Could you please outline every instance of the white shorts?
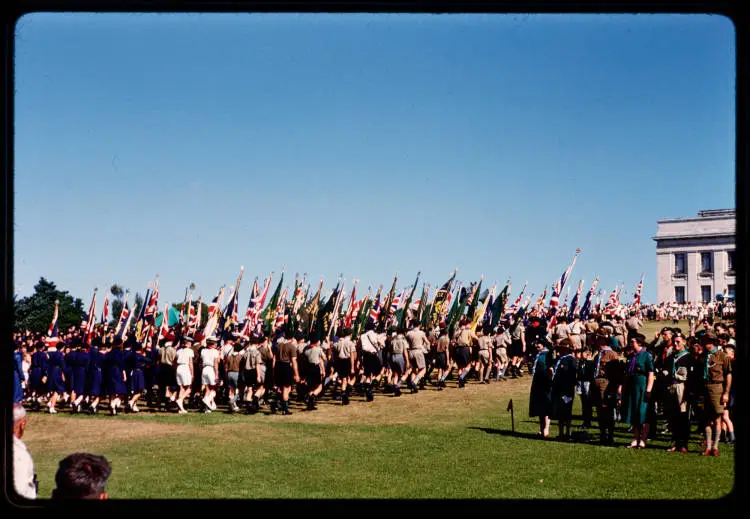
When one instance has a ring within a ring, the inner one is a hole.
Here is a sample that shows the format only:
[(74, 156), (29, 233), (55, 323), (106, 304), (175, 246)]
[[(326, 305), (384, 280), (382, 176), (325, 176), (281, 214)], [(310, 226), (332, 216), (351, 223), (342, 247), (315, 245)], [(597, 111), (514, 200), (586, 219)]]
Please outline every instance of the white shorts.
[(203, 385), (216, 385), (216, 375), (212, 366), (207, 366), (203, 368), (201, 376), (201, 381)]
[(190, 366), (186, 364), (178, 365), (176, 371), (176, 380), (178, 385), (183, 386), (188, 386), (192, 384), (192, 377), (191, 373)]

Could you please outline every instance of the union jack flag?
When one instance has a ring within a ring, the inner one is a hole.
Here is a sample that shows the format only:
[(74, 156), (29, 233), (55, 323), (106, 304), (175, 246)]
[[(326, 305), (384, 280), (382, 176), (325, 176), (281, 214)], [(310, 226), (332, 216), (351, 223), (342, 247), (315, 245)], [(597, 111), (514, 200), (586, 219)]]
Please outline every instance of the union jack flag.
[(376, 298), (369, 313), (368, 322), (373, 325), (376, 325), (378, 322), (381, 309), (381, 295), (382, 285), (380, 285), (377, 293)]
[(210, 337), (216, 329), (218, 325), (219, 312), (220, 302), (223, 297), (225, 287), (221, 287), (217, 295), (210, 304), (208, 310), (208, 319), (203, 331), (203, 337)]
[(583, 305), (581, 309), (580, 314), (582, 320), (587, 320), (590, 312), (591, 304), (591, 300), (594, 293), (598, 284), (599, 277), (597, 276), (594, 281), (591, 288), (587, 294)]
[(106, 325), (108, 321), (109, 315), (109, 310), (108, 306), (109, 302), (109, 289), (105, 297), (104, 304), (102, 312), (101, 320), (101, 324)]
[(582, 292), (583, 283), (583, 279), (579, 283), (576, 293), (574, 296), (569, 309), (569, 315), (572, 316), (576, 315), (575, 312), (578, 302)]
[(517, 313), (520, 308), (521, 303), (527, 287), (527, 282), (525, 282), (521, 292), (517, 298), (514, 302), (508, 309), (507, 313), (512, 314)]
[(639, 305), (641, 300), (641, 293), (643, 285), (644, 275), (643, 273), (640, 281), (636, 289), (634, 296), (634, 305)]
[(277, 307), (275, 311), (275, 315), (273, 327), (274, 330), (280, 329), (285, 323), (287, 319), (286, 313), (287, 299), (287, 288), (284, 288), (279, 299)]
[(158, 307), (158, 298), (159, 294), (158, 285), (158, 275), (155, 281), (155, 285), (153, 293), (146, 303), (146, 309), (144, 313), (144, 320), (150, 323), (154, 322), (155, 315), (157, 311)]
[(245, 320), (242, 335), (247, 336), (252, 332), (257, 331), (261, 323), (260, 318), (261, 310), (265, 302), (268, 293), (272, 278), (272, 276), (266, 280), (262, 293), (259, 293), (257, 278), (254, 283), (252, 294), (245, 316)]
[(90, 308), (88, 313), (88, 317), (86, 323), (83, 328), (83, 330), (85, 333), (85, 344), (90, 345), (93, 336), (95, 320), (96, 302), (96, 298), (97, 290), (95, 289)]
[(126, 298), (115, 332), (115, 336), (124, 339), (126, 335), (125, 336), (126, 327), (130, 325), (131, 312)]
[(613, 316), (615, 313), (617, 305), (617, 293), (618, 289), (616, 284), (615, 289), (611, 292), (608, 300), (604, 310), (608, 315)]
[(52, 320), (48, 330), (48, 336), (44, 341), (49, 345), (53, 345), (57, 344), (60, 340), (59, 335), (58, 322), (58, 302), (56, 301)]

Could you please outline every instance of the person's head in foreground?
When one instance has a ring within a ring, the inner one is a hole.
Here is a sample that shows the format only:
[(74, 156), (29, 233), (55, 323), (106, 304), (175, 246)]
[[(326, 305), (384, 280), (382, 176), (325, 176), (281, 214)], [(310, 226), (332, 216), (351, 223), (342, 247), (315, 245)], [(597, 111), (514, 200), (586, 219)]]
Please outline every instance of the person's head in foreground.
[(111, 472), (111, 464), (102, 456), (86, 453), (74, 453), (61, 460), (55, 478), (56, 486), (52, 494), (52, 499), (107, 499), (106, 485)]

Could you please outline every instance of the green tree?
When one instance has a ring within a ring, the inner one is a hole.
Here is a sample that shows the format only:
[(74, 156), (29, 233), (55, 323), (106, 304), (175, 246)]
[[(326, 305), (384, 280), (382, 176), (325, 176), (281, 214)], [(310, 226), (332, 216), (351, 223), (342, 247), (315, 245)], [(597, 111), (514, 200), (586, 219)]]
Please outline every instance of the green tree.
[(110, 293), (112, 294), (113, 298), (111, 305), (112, 313), (112, 317), (109, 324), (111, 326), (116, 326), (121, 314), (124, 305), (124, 301), (123, 297), (127, 291), (123, 287), (117, 284), (115, 284), (110, 287)]
[(82, 300), (72, 296), (66, 291), (58, 290), (54, 283), (42, 277), (34, 287), (34, 294), (30, 296), (15, 301), (14, 312), (14, 329), (19, 330), (29, 330), (35, 332), (46, 332), (52, 320), (56, 300), (59, 300), (58, 327), (61, 332), (73, 326), (78, 327), (86, 318)]

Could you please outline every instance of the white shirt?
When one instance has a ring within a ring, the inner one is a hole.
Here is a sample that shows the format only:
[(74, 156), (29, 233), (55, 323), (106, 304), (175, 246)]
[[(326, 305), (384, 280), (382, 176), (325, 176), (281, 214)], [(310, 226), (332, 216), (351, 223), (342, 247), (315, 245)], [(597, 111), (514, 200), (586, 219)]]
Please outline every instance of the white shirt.
[(22, 440), (13, 435), (13, 455), (14, 483), (16, 491), (23, 497), (29, 499), (36, 499), (37, 495), (34, 480), (34, 468), (32, 458), (27, 448)]
[(194, 351), (190, 348), (183, 348), (177, 351), (176, 356), (177, 365), (189, 365), (194, 357)]
[(370, 353), (377, 353), (377, 346), (376, 346), (378, 342), (377, 338), (377, 334), (374, 330), (370, 330), (362, 335), (360, 339), (362, 347), (362, 351)]
[(204, 348), (201, 353), (201, 360), (203, 368), (209, 367), (214, 368), (214, 364), (215, 360), (219, 357), (220, 353), (218, 350), (209, 348)]

